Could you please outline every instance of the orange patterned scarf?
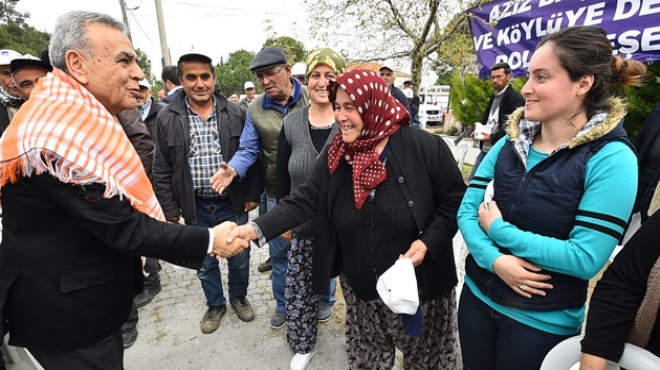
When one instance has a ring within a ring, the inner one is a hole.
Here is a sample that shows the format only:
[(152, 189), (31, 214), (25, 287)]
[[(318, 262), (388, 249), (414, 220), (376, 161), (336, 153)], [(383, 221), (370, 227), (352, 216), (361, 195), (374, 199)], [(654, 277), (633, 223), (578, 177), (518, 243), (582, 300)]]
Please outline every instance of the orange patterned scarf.
[(119, 194), (127, 197), (135, 209), (156, 219), (165, 220), (162, 211), (138, 156), (119, 123), (91, 93), (74, 79), (55, 67), (53, 72), (42, 78), (31, 93), (31, 98), (24, 104), (0, 139), (0, 186), (9, 182), (14, 183), (24, 177), (47, 172), (65, 183), (74, 184), (104, 183), (106, 187), (104, 197), (109, 198)]

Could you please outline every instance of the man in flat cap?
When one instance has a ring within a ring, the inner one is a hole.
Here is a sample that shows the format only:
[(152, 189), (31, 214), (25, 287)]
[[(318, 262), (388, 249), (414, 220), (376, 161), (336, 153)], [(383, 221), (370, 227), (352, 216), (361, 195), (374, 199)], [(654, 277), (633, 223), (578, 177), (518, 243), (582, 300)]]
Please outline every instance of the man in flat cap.
[[(13, 79), (18, 91), (18, 95), (24, 100), (28, 101), (30, 93), (39, 80), (47, 75), (47, 73), (52, 71), (52, 67), (49, 62), (28, 54), (26, 54), (20, 58), (16, 58), (10, 62), (10, 68), (13, 78)], [(48, 55), (47, 54), (47, 50), (43, 51)]]
[[(177, 64), (177, 77), (182, 83), (183, 91), (175, 95), (171, 103), (158, 113), (155, 124), (155, 133), (156, 150), (153, 175), (156, 194), (168, 221), (175, 222), (182, 216), (186, 224), (211, 227), (229, 220), (240, 224), (247, 222), (247, 204), (258, 204), (263, 184), (257, 168), (245, 173), (244, 181), (232, 183), (226, 192), (219, 193), (212, 189), (210, 179), (226, 161), (232, 159), (239, 147), (239, 139), (245, 123), (245, 110), (227, 100), (215, 86), (216, 73), (210, 57), (192, 52), (181, 56)], [(198, 273), (208, 308), (202, 318), (200, 328), (203, 334), (209, 334), (218, 329), (222, 316), (226, 313), (226, 301), (218, 262), (215, 258), (207, 257)], [(249, 279), (249, 248), (243, 252), (227, 260), (228, 272), (228, 299), (240, 320), (247, 322), (254, 320), (254, 311), (246, 297)]]
[[(212, 179), (214, 188), (221, 192), (233, 182), (244, 179), (248, 169), (252, 167), (258, 157), (262, 157), (265, 174), (265, 193), (261, 201), (266, 203), (266, 211), (276, 206), (275, 179), (275, 171), (278, 139), (286, 114), (309, 105), (308, 89), (291, 76), (291, 69), (284, 51), (279, 47), (269, 47), (261, 50), (255, 57), (250, 65), (250, 70), (256, 74), (256, 78), (265, 92), (249, 105), (244, 129), (240, 139), (240, 148), (236, 154)], [(286, 321), (284, 288), (287, 265), (287, 243), (283, 238), (279, 237), (268, 242), (272, 269), (272, 290), (277, 303), (276, 309), (271, 321), (271, 327), (278, 329), (283, 327)]]

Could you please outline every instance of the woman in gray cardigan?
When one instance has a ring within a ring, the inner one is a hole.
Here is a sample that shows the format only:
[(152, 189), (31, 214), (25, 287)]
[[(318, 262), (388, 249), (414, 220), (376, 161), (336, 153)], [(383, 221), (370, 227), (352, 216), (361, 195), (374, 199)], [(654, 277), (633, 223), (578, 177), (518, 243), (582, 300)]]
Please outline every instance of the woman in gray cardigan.
[[(328, 48), (315, 51), (310, 54), (306, 75), (310, 100), (310, 106), (291, 113), (285, 117), (278, 143), (278, 154), (276, 170), (276, 193), (278, 200), (287, 196), (297, 187), (304, 182), (323, 149), (332, 139), (338, 131), (334, 121), (334, 112), (328, 97), (327, 87), (330, 81), (344, 71), (344, 60), (335, 52)], [(312, 265), (313, 219), (282, 235), (290, 241), (287, 253), (288, 260), (285, 283), (287, 339), (295, 354), (290, 363), (290, 370), (304, 370), (316, 352), (317, 320), (322, 322), (331, 319), (333, 295), (335, 288), (334, 279), (330, 279), (329, 294), (320, 297), (312, 291)]]

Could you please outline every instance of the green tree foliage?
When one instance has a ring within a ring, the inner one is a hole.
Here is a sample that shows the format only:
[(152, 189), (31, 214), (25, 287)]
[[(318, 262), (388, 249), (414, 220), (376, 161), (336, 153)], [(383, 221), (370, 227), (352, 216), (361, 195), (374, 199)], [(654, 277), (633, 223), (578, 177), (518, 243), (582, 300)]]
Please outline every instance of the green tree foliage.
[(491, 93), (492, 89), (487, 81), (479, 79), (476, 75), (468, 73), (462, 76), (459, 70), (455, 70), (452, 76), (452, 88), (450, 93), (450, 97), (452, 112), (459, 122), (472, 126), (476, 122), (481, 121)]
[(138, 58), (137, 62), (144, 74), (146, 79), (148, 80), (151, 85), (154, 96), (156, 96), (157, 91), (161, 89), (163, 85), (162, 81), (157, 77), (153, 75), (152, 68), (152, 64), (149, 58), (145, 52), (138, 48), (135, 50)]
[(657, 92), (660, 91), (660, 60), (647, 66), (648, 70), (647, 78), (640, 88), (630, 87), (625, 89), (628, 106), (628, 113), (624, 121), (624, 127), (630, 137), (636, 136), (644, 121), (651, 112), (656, 103), (660, 103), (660, 97)]
[(439, 57), (439, 50), (450, 36), (466, 26), (466, 9), (485, 0), (429, 0), (421, 1), (399, 0), (365, 1), (351, 0), (305, 0), (310, 14), (310, 34), (327, 45), (338, 45), (344, 49), (338, 50), (349, 59), (368, 61), (394, 59), (403, 59), (410, 62), (410, 71), (415, 88), (419, 88), (425, 64), (429, 61), (436, 62)]
[[(229, 57), (226, 62), (222, 61), (216, 66), (216, 80), (220, 85), (223, 95), (228, 97), (231, 94), (235, 92), (239, 94), (243, 92), (243, 84), (247, 81), (255, 81), (255, 75), (249, 70), (249, 66), (255, 55), (254, 53), (242, 49), (229, 54)], [(259, 84), (255, 83), (258, 89), (260, 88)]]
[(25, 20), (30, 17), (29, 13), (22, 13), (18, 12), (15, 8), (19, 0), (2, 0), (0, 3), (0, 23), (4, 24), (11, 23), (15, 23), (24, 24)]
[(278, 37), (274, 37), (268, 38), (265, 42), (263, 46), (264, 48), (269, 47), (279, 46), (284, 50), (287, 55), (289, 64), (292, 65), (297, 62), (304, 61), (306, 60), (307, 54), (303, 44), (299, 41), (291, 37), (285, 36)]
[[(452, 88), (450, 94), (452, 112), (458, 121), (473, 127), (475, 122), (480, 122), (482, 119), (491, 95), (495, 92), (489, 81), (479, 79), (476, 72), (461, 74), (459, 70), (455, 70), (451, 77), (451, 82)], [(526, 76), (519, 78), (515, 78), (510, 81), (511, 87), (518, 91), (522, 89), (527, 80)]]
[(47, 48), (50, 37), (48, 33), (39, 31), (25, 23), (25, 20), (29, 18), (29, 13), (21, 13), (15, 10), (15, 6), (19, 0), (4, 0), (0, 2), (0, 49), (11, 49), (19, 52), (23, 54), (28, 53), (38, 57), (42, 51)]

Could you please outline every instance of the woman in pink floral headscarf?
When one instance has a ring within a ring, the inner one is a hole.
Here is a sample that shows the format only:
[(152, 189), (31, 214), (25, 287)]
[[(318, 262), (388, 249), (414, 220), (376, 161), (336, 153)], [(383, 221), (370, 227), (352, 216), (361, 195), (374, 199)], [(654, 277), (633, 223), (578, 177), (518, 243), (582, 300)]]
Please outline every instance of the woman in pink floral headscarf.
[[(236, 228), (230, 236), (264, 241), (316, 215), (313, 263), (313, 288), (322, 293), (326, 291), (328, 278), (341, 274), (342, 289), (347, 303), (346, 333), (349, 368), (380, 369), (394, 367), (395, 346), (404, 354), (404, 367), (420, 369), (454, 369), (456, 365), (457, 345), (456, 300), (454, 288), (457, 281), (452, 248), (452, 239), (457, 230), (456, 215), (465, 187), (451, 152), (441, 138), (409, 126), (410, 118), (403, 105), (393, 98), (386, 84), (374, 71), (354, 70), (339, 76), (330, 88), (339, 133), (316, 163), (306, 182), (270, 212), (251, 223)], [(380, 299), (376, 289), (377, 278), (391, 267), (399, 258), (410, 258), (415, 268), (423, 326), (409, 327)]]

